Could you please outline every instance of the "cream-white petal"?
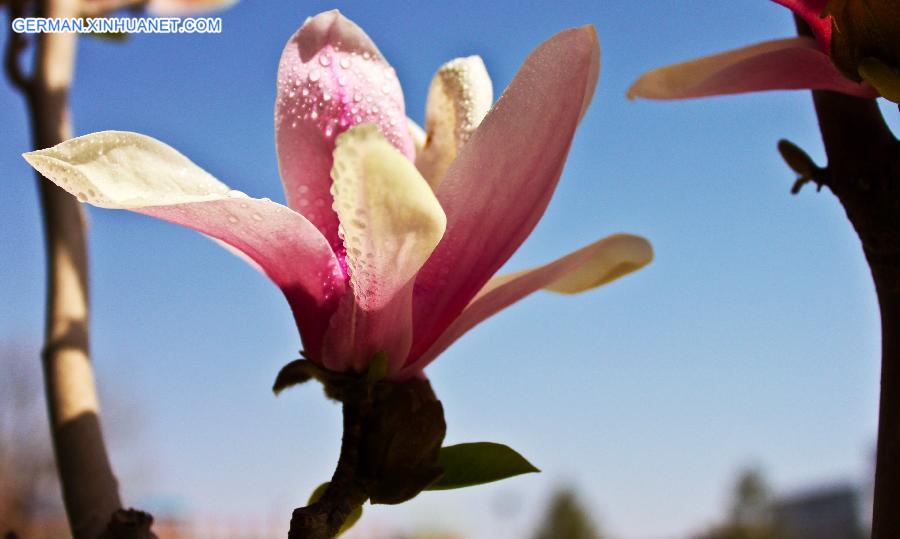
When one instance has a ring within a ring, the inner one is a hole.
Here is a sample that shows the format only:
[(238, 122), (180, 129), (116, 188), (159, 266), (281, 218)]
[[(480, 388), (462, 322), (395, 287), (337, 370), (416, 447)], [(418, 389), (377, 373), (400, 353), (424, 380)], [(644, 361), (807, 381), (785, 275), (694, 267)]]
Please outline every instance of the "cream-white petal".
[(29, 164), (80, 200), (99, 207), (128, 209), (154, 205), (167, 205), (215, 200), (225, 197), (247, 197), (242, 193), (231, 190), (223, 183), (196, 165), (176, 150), (150, 137), (133, 132), (103, 131), (71, 139), (53, 147), (22, 154)]
[(395, 294), (413, 278), (442, 238), (446, 225), (446, 217), (433, 192), (412, 163), (389, 143), (374, 125), (366, 124), (352, 128), (337, 138), (332, 172), (334, 207), (339, 217), (350, 277), (357, 303), (365, 310), (375, 310), (389, 303)]
[(481, 57), (471, 56), (453, 60), (443, 65), (434, 76), (429, 89), (426, 107), (426, 139), (423, 149), (417, 153), (416, 166), (436, 191), (450, 165), (491, 108), (493, 101), (492, 83)]

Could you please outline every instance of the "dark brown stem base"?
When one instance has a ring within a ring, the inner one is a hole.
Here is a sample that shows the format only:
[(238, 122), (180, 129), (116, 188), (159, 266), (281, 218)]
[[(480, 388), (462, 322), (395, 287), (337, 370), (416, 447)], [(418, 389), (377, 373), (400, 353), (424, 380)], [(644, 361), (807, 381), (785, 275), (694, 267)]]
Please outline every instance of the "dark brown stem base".
[[(860, 239), (873, 279), (880, 307), (882, 338), (881, 386), (872, 532), (872, 539), (900, 539), (900, 145), (887, 126), (875, 100), (867, 100), (827, 91), (813, 91), (813, 98), (828, 161), (824, 184), (837, 196)], [(809, 29), (798, 19), (798, 30), (801, 35), (809, 35)]]
[(366, 502), (368, 495), (364, 486), (359, 480), (359, 471), (361, 464), (361, 449), (363, 441), (365, 423), (372, 409), (372, 398), (370, 393), (360, 398), (345, 400), (343, 404), (343, 425), (344, 431), (338, 464), (328, 487), (320, 499), (310, 505), (293, 510), (288, 539), (330, 539), (336, 536), (342, 526), (352, 512)]

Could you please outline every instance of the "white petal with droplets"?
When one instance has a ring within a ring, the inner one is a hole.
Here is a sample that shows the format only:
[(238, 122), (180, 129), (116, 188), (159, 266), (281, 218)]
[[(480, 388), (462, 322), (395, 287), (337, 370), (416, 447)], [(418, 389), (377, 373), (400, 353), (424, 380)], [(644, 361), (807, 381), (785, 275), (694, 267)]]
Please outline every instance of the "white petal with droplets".
[(480, 56), (472, 56), (453, 60), (443, 65), (433, 78), (428, 95), (426, 109), (426, 138), (423, 149), (417, 153), (416, 165), (433, 189), (437, 189), (447, 170), (459, 152), (477, 128), (492, 105), (493, 91), (491, 80)]
[(341, 232), (346, 249), (351, 281), (358, 302), (363, 309), (376, 309), (388, 303), (396, 292), (412, 279), (441, 239), (446, 225), (446, 217), (431, 189), (412, 164), (389, 143), (374, 125), (367, 124), (352, 128), (338, 138), (334, 158), (332, 194), (341, 225)]

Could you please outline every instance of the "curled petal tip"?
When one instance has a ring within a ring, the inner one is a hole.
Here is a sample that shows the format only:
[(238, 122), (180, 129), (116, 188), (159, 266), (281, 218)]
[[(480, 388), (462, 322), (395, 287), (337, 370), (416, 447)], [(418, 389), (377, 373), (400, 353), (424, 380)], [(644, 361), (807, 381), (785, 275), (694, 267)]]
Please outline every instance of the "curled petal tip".
[(581, 30), (588, 34), (593, 41), (598, 41), (597, 33), (596, 28), (593, 24), (587, 24), (580, 27)]
[(543, 288), (547, 290), (564, 294), (576, 294), (596, 288), (647, 266), (654, 258), (653, 248), (649, 241), (643, 237), (624, 233), (618, 233), (597, 242), (584, 251), (594, 251), (579, 265)]
[(306, 62), (327, 45), (334, 45), (339, 44), (343, 50), (370, 53), (380, 58), (382, 54), (361, 28), (345, 16), (337, 8), (308, 18), (297, 32), (294, 38), (302, 60)]

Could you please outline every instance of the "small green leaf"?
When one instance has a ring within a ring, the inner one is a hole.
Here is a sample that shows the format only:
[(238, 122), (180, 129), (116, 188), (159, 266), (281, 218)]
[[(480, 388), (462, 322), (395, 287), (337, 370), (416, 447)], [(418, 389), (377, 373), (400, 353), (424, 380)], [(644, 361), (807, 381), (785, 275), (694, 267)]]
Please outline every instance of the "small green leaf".
[(802, 178), (810, 178), (814, 176), (818, 168), (807, 153), (793, 143), (785, 139), (781, 139), (777, 145), (777, 149), (788, 166)]
[(502, 444), (487, 442), (475, 442), (443, 447), (440, 452), (438, 462), (444, 471), (443, 476), (425, 490), (440, 490), (460, 488), (492, 482), (527, 473), (540, 471), (516, 451)]
[(320, 499), (326, 490), (330, 483), (330, 482), (326, 481), (318, 486), (311, 494), (308, 500), (307, 505), (311, 505)]
[(273, 385), (273, 392), (277, 395), (283, 390), (293, 386), (307, 382), (315, 376), (314, 365), (310, 362), (306, 360), (295, 360), (284, 366), (279, 372)]
[(900, 74), (885, 63), (876, 58), (868, 57), (861, 60), (859, 65), (858, 72), (863, 79), (870, 84), (885, 98), (896, 103), (900, 103)]
[(387, 375), (389, 367), (387, 353), (380, 351), (374, 355), (369, 364), (369, 367), (367, 373), (367, 379), (368, 383), (373, 384), (383, 379)]
[[(338, 532), (337, 537), (348, 530), (361, 518), (363, 510), (361, 505), (350, 514)], [(316, 488), (310, 496), (307, 505), (311, 505), (320, 499), (324, 494), (330, 483), (331, 482), (324, 482)]]

